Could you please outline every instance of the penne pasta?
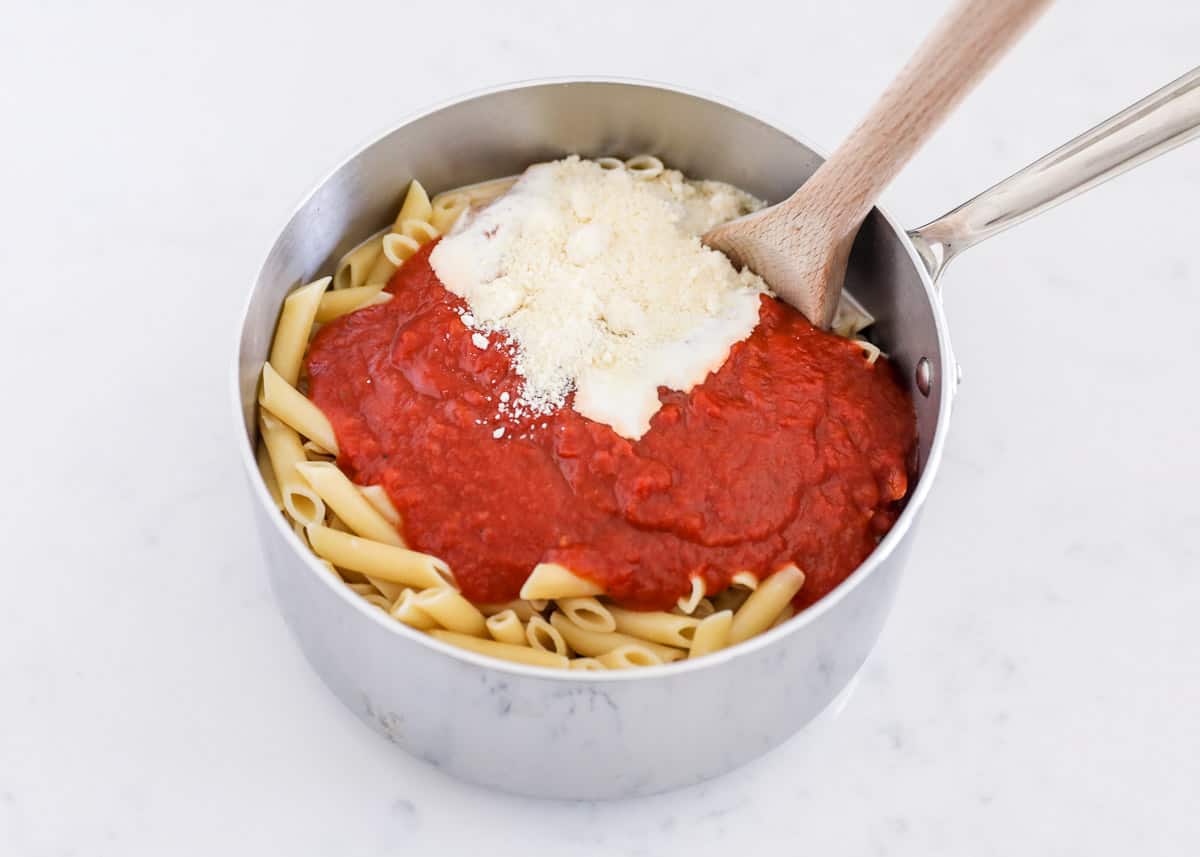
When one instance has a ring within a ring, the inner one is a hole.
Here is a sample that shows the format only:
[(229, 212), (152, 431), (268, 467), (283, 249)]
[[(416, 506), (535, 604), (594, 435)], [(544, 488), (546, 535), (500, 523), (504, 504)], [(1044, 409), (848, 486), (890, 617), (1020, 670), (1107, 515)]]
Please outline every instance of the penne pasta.
[(637, 638), (682, 648), (690, 648), (696, 629), (700, 623), (698, 619), (688, 616), (681, 616), (666, 612), (644, 612), (611, 607), (610, 612), (614, 620), (616, 630)]
[(874, 344), (864, 339), (857, 338), (850, 340), (862, 349), (866, 358), (868, 365), (874, 365), (882, 354), (881, 349)]
[(485, 604), (477, 605), (485, 616), (492, 616), (510, 609), (517, 617), (523, 621), (529, 621), (538, 611), (527, 601), (519, 600), (495, 604)]
[(410, 236), (393, 233), (384, 237), (382, 244), (382, 249), (388, 260), (398, 267), (420, 249), (420, 244)]
[(527, 641), (526, 632), (521, 620), (513, 610), (507, 609), (486, 618), (485, 623), (487, 630), (491, 637), (497, 641), (514, 645), (525, 645)]
[(775, 628), (794, 617), (796, 614), (794, 607), (789, 603), (777, 617), (770, 627)]
[(570, 659), (567, 667), (572, 670), (583, 671), (603, 671), (607, 668), (597, 659), (588, 657), (578, 657)]
[(414, 220), (429, 221), (433, 210), (427, 193), (419, 181), (414, 179), (410, 183), (404, 199), (394, 222), (393, 231), (400, 232), (403, 223), (407, 220)]
[(757, 576), (751, 572), (747, 571), (741, 571), (734, 574), (731, 578), (731, 585), (740, 587), (751, 590), (755, 590), (759, 583)]
[(539, 615), (534, 615), (525, 626), (526, 639), (531, 647), (566, 656), (569, 652), (568, 646), (563, 635), (558, 628), (552, 625)]
[(450, 193), (441, 195), (434, 200), (432, 206), (431, 224), (442, 234), (448, 234), (459, 218), (469, 207), (469, 199), (463, 194)]
[(644, 645), (634, 643), (620, 646), (600, 656), (596, 660), (607, 669), (627, 669), (636, 667), (660, 665), (664, 662), (660, 657)]
[(389, 612), (392, 605), (390, 600), (380, 593), (373, 592), (364, 596), (364, 600), (379, 608), (385, 612)]
[(568, 646), (577, 653), (587, 656), (598, 657), (622, 645), (639, 644), (646, 646), (664, 662), (678, 660), (684, 656), (684, 652), (672, 647), (643, 640), (618, 632), (599, 632), (583, 629), (573, 623), (559, 611), (551, 615), (550, 621), (553, 627), (558, 630)]
[(415, 606), (432, 617), (439, 625), (448, 630), (477, 637), (486, 637), (487, 630), (484, 616), (475, 606), (454, 589), (444, 586), (426, 589), (418, 593), (411, 599)]
[(442, 560), (429, 555), (343, 533), (321, 525), (308, 526), (307, 534), (315, 552), (340, 568), (350, 569), (367, 575), (421, 589), (453, 585), (453, 579), (448, 567)]
[(698, 575), (691, 577), (691, 590), (688, 595), (680, 598), (677, 603), (677, 608), (684, 613), (689, 615), (694, 612), (704, 597), (706, 588), (704, 579)]
[(434, 629), (429, 631), (430, 636), (452, 645), (481, 654), (507, 661), (545, 667), (568, 668), (569, 660), (564, 656), (526, 646), (518, 646), (479, 638), (450, 631)]
[(608, 608), (593, 597), (560, 598), (556, 603), (558, 609), (562, 611), (571, 621), (583, 628), (604, 632), (616, 630), (617, 624)]
[(414, 603), (415, 591), (411, 589), (405, 589), (394, 602), (389, 614), (404, 624), (419, 630), (429, 630), (437, 627), (438, 623), (429, 614), (422, 610)]
[(338, 290), (365, 285), (367, 276), (373, 268), (376, 260), (381, 252), (383, 243), (383, 235), (376, 235), (354, 248), (341, 259), (336, 269), (334, 280), (334, 289)]
[(302, 362), (321, 297), (330, 282), (330, 278), (326, 277), (293, 291), (285, 300), (277, 326), (268, 361), (286, 382), (294, 387), (298, 383)]
[(729, 633), (729, 644), (741, 642), (768, 629), (783, 610), (787, 608), (804, 583), (804, 573), (790, 563), (766, 578), (735, 613)]
[(384, 283), (371, 284), (326, 292), (321, 298), (315, 318), (316, 323), (327, 323), (356, 310), (369, 306), (387, 302), (393, 296), (389, 293), (382, 291)]
[(410, 219), (404, 221), (399, 231), (402, 236), (410, 238), (418, 244), (422, 245), (439, 237), (441, 235), (428, 221)]
[(306, 456), (306, 459), (310, 461), (332, 461), (335, 456), (319, 444), (311, 440), (307, 440), (302, 443), (302, 448)]
[(375, 589), (389, 601), (389, 605), (395, 602), (401, 593), (409, 590), (404, 585), (374, 577), (368, 576), (366, 579)]
[(398, 267), (391, 259), (381, 252), (365, 278), (364, 287), (377, 286), (381, 288), (388, 283)]
[(262, 380), (262, 390), (258, 402), (274, 416), (305, 437), (309, 438), (325, 450), (336, 456), (338, 449), (337, 441), (331, 425), (319, 408), (284, 379), (269, 362), (263, 365)]
[(732, 611), (724, 610), (713, 614), (701, 621), (696, 629), (688, 657), (695, 658), (720, 650), (728, 645), (729, 631), (734, 615)]
[(287, 426), (266, 412), (260, 412), (259, 419), (260, 431), (283, 503), (284, 509), (293, 520), (304, 525), (316, 524), (324, 519), (325, 511), (324, 503), (302, 478), (296, 469), (296, 465), (306, 460), (298, 435), (295, 430)]
[(648, 154), (640, 154), (625, 161), (626, 170), (638, 180), (648, 180), (661, 175), (664, 170), (664, 163), (658, 158)]
[(625, 170), (625, 163), (618, 158), (609, 156), (595, 158), (595, 163), (603, 169), (607, 171), (618, 170)]
[(389, 523), (340, 469), (332, 462), (304, 462), (296, 465), (296, 469), (323, 501), (349, 528), (351, 532), (366, 539), (402, 548), (406, 545), (393, 524)]
[(555, 563), (539, 563), (533, 570), (520, 591), (520, 597), (527, 600), (544, 599), (554, 600), (565, 598), (590, 596), (603, 594), (603, 589), (598, 584), (576, 575), (568, 569)]
[(369, 583), (347, 583), (347, 588), (364, 598), (369, 595), (377, 594), (377, 590)]
[(381, 485), (373, 485), (369, 486), (356, 486), (362, 495), (392, 526), (398, 529), (401, 524), (401, 516), (392, 503), (385, 490)]
[(257, 465), (266, 487), (276, 506), (280, 511), (284, 510), (283, 499), (264, 443), (260, 443), (256, 445), (255, 455)]

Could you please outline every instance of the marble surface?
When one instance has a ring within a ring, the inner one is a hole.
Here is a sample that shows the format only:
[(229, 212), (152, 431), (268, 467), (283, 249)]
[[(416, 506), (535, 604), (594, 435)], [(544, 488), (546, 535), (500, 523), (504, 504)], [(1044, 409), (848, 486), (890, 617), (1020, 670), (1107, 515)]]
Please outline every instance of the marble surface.
[[(509, 79), (591, 72), (669, 80), (736, 101), (830, 146), (842, 136), (936, 15), (943, 3), (770, 4), (610, 3), (561, 14), (547, 4), (43, 3), (8, 6), (0, 33), (0, 236), (6, 283), (1, 295), (5, 484), (0, 499), (4, 584), (0, 607), (0, 853), (16, 855), (265, 854), (525, 854), (538, 847), (564, 855), (831, 853), (851, 855), (1190, 854), (1200, 849), (1200, 621), (1199, 407), (1195, 393), (1200, 265), (1194, 199), (1200, 180), (1200, 145), (1180, 151), (975, 249), (954, 264), (945, 280), (948, 313), (965, 376), (945, 463), (891, 621), (846, 704), (768, 757), (711, 784), (646, 800), (608, 804), (532, 802), (462, 785), (396, 751), (357, 722), (318, 682), (287, 635), (268, 592), (232, 445), (226, 386), (235, 317), (265, 246), (301, 193), (360, 141), (425, 103)], [(913, 226), (951, 206), (1193, 65), (1200, 6), (1060, 2), (887, 193), (889, 211)]]

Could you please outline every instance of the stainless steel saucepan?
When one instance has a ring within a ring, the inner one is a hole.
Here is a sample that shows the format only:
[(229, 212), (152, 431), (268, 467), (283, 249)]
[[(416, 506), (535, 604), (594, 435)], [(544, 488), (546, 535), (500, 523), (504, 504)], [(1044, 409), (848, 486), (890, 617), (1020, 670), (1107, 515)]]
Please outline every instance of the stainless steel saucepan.
[(432, 192), (522, 171), (528, 164), (575, 153), (591, 156), (651, 152), (691, 176), (724, 180), (771, 201), (784, 198), (817, 168), (822, 156), (802, 140), (726, 104), (666, 86), (616, 80), (559, 80), (515, 85), (468, 97), (412, 118), (354, 154), (309, 194), (274, 242), (252, 288), (241, 327), (232, 382), (241, 456), (254, 495), (253, 506), (279, 606), (315, 670), (352, 711), (393, 742), (453, 775), (510, 792), (558, 798), (610, 798), (654, 793), (719, 775), (778, 745), (825, 708), (853, 677), (874, 645), (891, 606), (915, 528), (938, 469), (958, 380), (936, 282), (950, 258), (979, 241), (1197, 135), (1200, 122), (1200, 71), (1194, 71), (948, 214), (908, 233), (878, 209), (866, 220), (852, 255), (846, 286), (878, 319), (873, 333), (911, 387), (920, 432), (917, 477), (902, 517), (873, 553), (837, 590), (790, 622), (745, 643), (702, 659), (626, 672), (558, 672), (493, 661), (441, 643), (397, 623), (332, 580), (277, 512), (255, 467), (253, 416), (256, 386), (283, 298), (295, 286), (329, 272), (341, 253), (390, 222), (403, 187), (415, 176)]

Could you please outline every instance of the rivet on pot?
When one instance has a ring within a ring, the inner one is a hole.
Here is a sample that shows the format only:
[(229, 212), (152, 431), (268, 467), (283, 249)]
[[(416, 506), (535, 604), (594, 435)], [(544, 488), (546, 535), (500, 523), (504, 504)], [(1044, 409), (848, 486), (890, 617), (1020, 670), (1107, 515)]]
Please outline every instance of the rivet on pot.
[(922, 357), (917, 363), (915, 371), (915, 379), (916, 387), (923, 396), (928, 397), (932, 388), (933, 380), (933, 368), (928, 358)]

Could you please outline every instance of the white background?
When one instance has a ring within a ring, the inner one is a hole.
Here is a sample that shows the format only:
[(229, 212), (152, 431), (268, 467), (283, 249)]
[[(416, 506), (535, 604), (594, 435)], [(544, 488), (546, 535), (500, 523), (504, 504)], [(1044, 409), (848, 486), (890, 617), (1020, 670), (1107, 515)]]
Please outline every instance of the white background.
[[(1200, 546), (1200, 408), (1197, 403), (1200, 144), (1184, 149), (969, 252), (946, 276), (948, 313), (965, 376), (943, 470), (892, 619), (847, 706), (766, 758), (706, 786), (646, 800), (609, 804), (534, 802), (466, 787), (407, 757), (356, 722), (310, 673), (271, 604), (238, 467), (227, 388), (236, 314), (275, 229), (309, 186), (365, 139), (421, 106), (479, 87), (532, 76), (597, 73), (667, 80), (733, 100), (831, 147), (846, 132), (933, 21), (944, 2), (598, 3), (571, 9), (536, 3), (7, 3), (0, 28), (0, 409), (0, 557), (0, 854), (410, 854), (709, 855), (785, 853), (857, 855), (1194, 854), (1200, 846)], [(1059, 3), (890, 188), (884, 203), (909, 226), (936, 215), (1196, 64), (1200, 6), (1167, 0)]]

